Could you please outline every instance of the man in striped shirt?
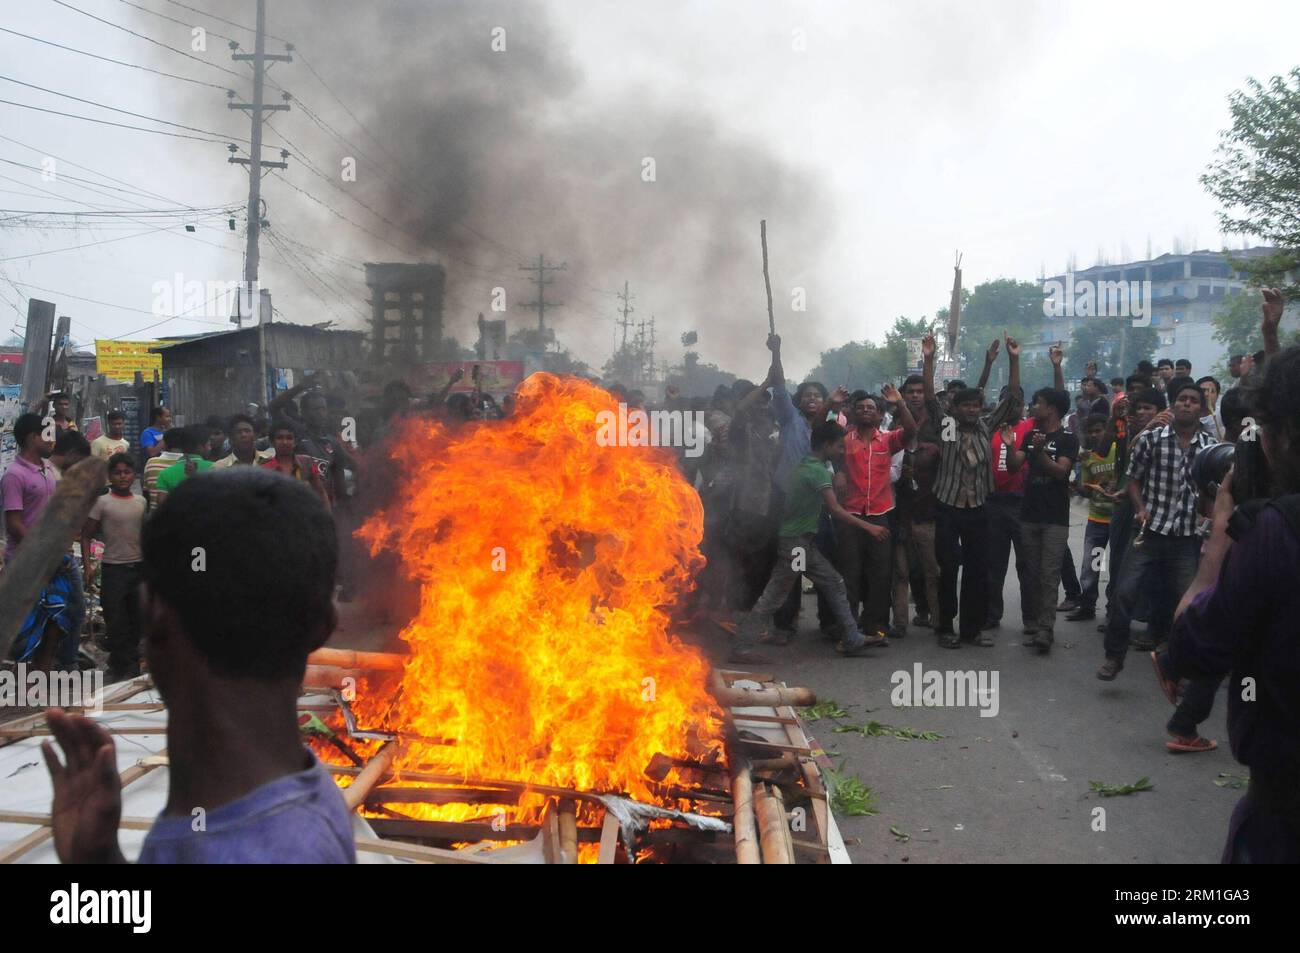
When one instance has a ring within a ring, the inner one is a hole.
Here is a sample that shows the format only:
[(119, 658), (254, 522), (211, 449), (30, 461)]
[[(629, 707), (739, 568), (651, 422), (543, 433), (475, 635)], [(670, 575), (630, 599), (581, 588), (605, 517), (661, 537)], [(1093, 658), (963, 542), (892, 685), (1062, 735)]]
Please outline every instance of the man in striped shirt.
[(151, 444), (151, 449), (156, 448), (156, 452), (150, 455), (145, 463), (141, 477), (141, 485), (151, 510), (159, 505), (157, 498), (157, 481), (162, 472), (184, 457), (179, 448), (184, 439), (184, 428), (174, 427), (166, 430)]
[(1201, 542), (1196, 533), (1197, 491), (1189, 472), (1196, 453), (1216, 442), (1201, 426), (1200, 419), (1204, 412), (1204, 394), (1191, 378), (1182, 378), (1170, 383), (1172, 422), (1144, 432), (1135, 439), (1129, 453), (1126, 488), (1133, 510), (1133, 534), (1126, 548), (1105, 638), (1106, 659), (1096, 674), (1099, 679), (1112, 681), (1123, 668), (1129, 644), (1131, 618), (1143, 588), (1150, 585), (1164, 597), (1155, 601), (1149, 624), (1152, 640), (1159, 644), (1166, 640), (1174, 605), (1195, 578)]
[[(967, 388), (954, 392), (949, 403), (951, 414), (941, 411), (934, 390), (936, 340), (931, 333), (922, 341), (924, 390), (929, 417), (939, 422), (940, 454), (934, 490), (937, 503), (936, 550), (940, 560), (940, 604), (935, 629), (943, 647), (959, 649), (962, 641), (976, 642), (987, 617), (989, 584), (988, 564), (989, 526), (984, 504), (993, 487), (991, 456), (992, 433), (1006, 422), (1018, 417), (1024, 398), (1020, 387), (1019, 344), (1012, 338), (1005, 339), (1009, 365), (1009, 389), (1006, 397), (991, 415), (983, 418), (983, 392)], [(957, 574), (961, 572), (960, 607), (957, 595)], [(959, 615), (958, 632), (952, 630), (953, 619)]]

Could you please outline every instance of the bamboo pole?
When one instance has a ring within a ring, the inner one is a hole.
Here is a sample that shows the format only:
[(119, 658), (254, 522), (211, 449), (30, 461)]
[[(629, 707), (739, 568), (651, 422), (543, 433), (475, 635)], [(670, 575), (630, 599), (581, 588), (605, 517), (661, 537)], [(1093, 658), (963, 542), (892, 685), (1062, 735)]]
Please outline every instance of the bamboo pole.
[(355, 685), (358, 680), (373, 676), (373, 670), (349, 669), (337, 666), (309, 664), (306, 668), (302, 685), (303, 689), (330, 688), (342, 688), (348, 684), (345, 679), (352, 679), (351, 684)]
[(754, 803), (759, 827), (762, 858), (764, 864), (794, 864), (793, 851), (790, 846), (782, 802), (770, 794), (765, 784), (759, 784), (754, 786)]
[(775, 328), (773, 306), (773, 299), (769, 274), (766, 221), (762, 219), (760, 226), (764, 279), (765, 283), (770, 334), (775, 334)]
[(384, 745), (367, 763), (360, 771), (353, 783), (343, 790), (344, 799), (349, 811), (355, 811), (361, 806), (372, 789), (385, 777), (390, 773), (392, 763), (398, 751), (398, 746), (391, 742)]
[(760, 864), (761, 860), (758, 843), (753, 802), (753, 786), (748, 764), (733, 767), (731, 777), (731, 783), (734, 812), (732, 822), (735, 841), (737, 863), (742, 864)]
[[(717, 702), (726, 707), (764, 707), (791, 706), (806, 707), (816, 704), (816, 694), (808, 688), (771, 685), (751, 690), (726, 685), (718, 673), (714, 672), (710, 679), (710, 689)], [(738, 714), (734, 717), (743, 718), (743, 714)]]
[(794, 845), (789, 817), (785, 808), (784, 795), (781, 785), (772, 784), (767, 789), (767, 798), (771, 810), (779, 822), (777, 825), (783, 846), (783, 852), (789, 859), (790, 864), (796, 863)]
[[(130, 735), (156, 735), (165, 736), (167, 732), (166, 725), (134, 726), (127, 726), (115, 727), (106, 723), (101, 723), (101, 727), (111, 735), (119, 736)], [(47, 725), (37, 725), (32, 727), (22, 728), (14, 728), (8, 727), (0, 728), (0, 739), (11, 739), (15, 740), (52, 735), (52, 731)]]
[(309, 665), (322, 665), (353, 669), (404, 670), (412, 656), (398, 653), (359, 651), (323, 647), (310, 653), (307, 660)]
[(561, 864), (578, 864), (578, 833), (576, 811), (576, 802), (571, 799), (560, 799), (558, 803), (557, 815), (559, 836), (560, 860)]
[(544, 815), (541, 822), (539, 834), (541, 841), (544, 860), (546, 864), (564, 864), (556, 802), (553, 800), (548, 802)]

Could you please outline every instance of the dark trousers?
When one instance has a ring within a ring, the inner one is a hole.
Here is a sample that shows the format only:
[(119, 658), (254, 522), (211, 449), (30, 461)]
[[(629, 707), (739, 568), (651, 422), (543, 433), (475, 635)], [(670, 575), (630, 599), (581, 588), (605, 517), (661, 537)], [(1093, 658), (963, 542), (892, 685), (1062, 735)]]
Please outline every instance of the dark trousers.
[(1024, 521), (1021, 527), (1032, 590), (1038, 593), (1036, 601), (1039, 616), (1034, 623), (1041, 633), (1049, 638), (1053, 635), (1056, 616), (1056, 596), (1060, 582), (1060, 568), (1063, 564), (1063, 552), (1068, 553), (1068, 525)]
[(102, 569), (101, 602), (106, 628), (106, 639), (109, 650), (108, 669), (115, 674), (134, 672), (139, 662), (141, 625), (137, 590), (140, 582), (140, 564), (103, 564)]
[(1023, 497), (1015, 494), (992, 494), (987, 498), (985, 507), (989, 518), (989, 562), (988, 619), (993, 622), (1000, 622), (1004, 609), (1003, 593), (1011, 552), (1014, 547), (1016, 571), (1020, 589), (1022, 622), (1027, 626), (1036, 618), (1037, 593), (1029, 578), (1029, 568), (1025, 560), (1020, 515)]
[(1209, 718), (1218, 689), (1223, 680), (1222, 677), (1198, 677), (1188, 678), (1182, 685), (1182, 694), (1175, 712), (1167, 724), (1167, 731), (1171, 734), (1183, 737), (1194, 737), (1197, 733), (1197, 726)]
[(1252, 768), (1249, 792), (1238, 802), (1232, 816), (1222, 862), (1226, 864), (1300, 864), (1300, 811), (1296, 796), (1297, 785), (1294, 777), (1270, 777)]
[[(1080, 607), (1095, 610), (1100, 588), (1100, 573), (1105, 564), (1110, 534), (1110, 524), (1091, 521), (1086, 522), (1082, 558), (1082, 569)], [(1109, 575), (1106, 591), (1108, 606), (1113, 593), (1115, 575), (1113, 571)]]
[[(848, 601), (855, 618), (860, 619), (861, 629), (869, 635), (889, 629), (889, 614), (891, 602), (891, 581), (893, 558), (893, 544), (891, 539), (876, 541), (863, 529), (842, 523), (835, 528), (838, 557), (838, 568), (846, 584)], [(867, 522), (879, 526), (888, 526), (887, 515), (864, 517)]]
[(1060, 583), (1064, 590), (1065, 598), (1069, 600), (1079, 600), (1081, 596), (1081, 585), (1071, 553), (1067, 544), (1063, 554), (1060, 575)]
[(1140, 528), (1135, 525), (1131, 531), (1131, 537), (1124, 555), (1122, 568), (1111, 605), (1105, 638), (1105, 657), (1123, 661), (1128, 649), (1131, 619), (1143, 591), (1148, 590), (1159, 597), (1154, 600), (1149, 619), (1149, 631), (1154, 642), (1162, 641), (1168, 634), (1176, 602), (1191, 584), (1195, 576), (1200, 553), (1200, 539), (1195, 536), (1175, 537), (1148, 532), (1137, 542)]
[(1110, 559), (1109, 567), (1110, 578), (1107, 589), (1107, 619), (1110, 615), (1122, 570), (1124, 559), (1132, 533), (1133, 511), (1130, 503), (1122, 499), (1113, 506), (1109, 532)]
[[(989, 577), (986, 564), (989, 546), (989, 524), (985, 507), (958, 508), (939, 503), (937, 507), (936, 532), (936, 548), (940, 566), (940, 605), (936, 629), (946, 630), (952, 627), (954, 618), (958, 618), (958, 633), (962, 638), (972, 640), (977, 637), (986, 620), (988, 611)], [(957, 580), (959, 569), (961, 577), (960, 605), (958, 601)]]

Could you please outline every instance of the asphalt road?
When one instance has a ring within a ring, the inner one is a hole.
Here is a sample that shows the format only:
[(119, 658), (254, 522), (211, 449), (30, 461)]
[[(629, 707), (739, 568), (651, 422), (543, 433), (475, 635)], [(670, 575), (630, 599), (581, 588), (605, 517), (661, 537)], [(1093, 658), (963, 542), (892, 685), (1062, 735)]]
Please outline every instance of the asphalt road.
[[(1093, 675), (1104, 657), (1097, 622), (1067, 622), (1059, 614), (1054, 648), (1046, 658), (1020, 644), (1019, 588), (1013, 570), (1008, 573), (1004, 621), (995, 648), (940, 649), (931, 630), (910, 627), (909, 637), (861, 658), (841, 658), (817, 630), (815, 597), (805, 595), (799, 637), (786, 647), (762, 646), (772, 663), (762, 667), (790, 684), (806, 686), (847, 708), (848, 717), (814, 722), (811, 733), (834, 760), (874, 790), (879, 814), (861, 817), (836, 816), (855, 862), (966, 863), (1012, 862), (1163, 863), (1213, 863), (1219, 860), (1231, 811), (1244, 791), (1216, 785), (1221, 772), (1244, 778), (1248, 771), (1233, 759), (1227, 746), (1223, 689), (1201, 733), (1221, 743), (1215, 752), (1176, 755), (1167, 751), (1164, 726), (1173, 709), (1159, 691), (1146, 653), (1131, 652), (1125, 670), (1110, 684)], [(998, 711), (982, 718), (979, 707), (893, 707), (891, 676), (919, 664), (926, 670), (998, 673)], [(834, 732), (836, 725), (863, 724), (870, 720), (942, 735), (934, 742)], [(1104, 798), (1090, 790), (1090, 781), (1127, 784), (1149, 777), (1151, 791)], [(1073, 506), (1071, 548), (1078, 563), (1087, 508)]]

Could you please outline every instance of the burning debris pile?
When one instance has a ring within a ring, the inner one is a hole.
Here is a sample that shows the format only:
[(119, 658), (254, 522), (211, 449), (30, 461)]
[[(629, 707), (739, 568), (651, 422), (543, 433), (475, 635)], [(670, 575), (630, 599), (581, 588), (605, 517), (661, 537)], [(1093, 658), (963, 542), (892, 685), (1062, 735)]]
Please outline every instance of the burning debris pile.
[[(757, 827), (747, 758), (763, 758), (771, 771), (787, 770), (787, 791), (817, 774), (798, 757), (811, 754), (806, 739), (772, 742), (742, 729), (724, 705), (792, 703), (778, 691), (750, 696), (710, 672), (704, 656), (672, 635), (670, 610), (701, 566), (702, 509), (668, 450), (603, 446), (596, 439), (597, 414), (614, 406), (610, 394), (584, 381), (539, 374), (524, 383), (515, 415), (503, 423), (452, 430), (425, 420), (410, 420), (398, 443), (406, 452), (382, 462), (402, 470), (393, 504), (373, 515), (358, 533), (376, 553), (392, 550), (421, 589), (418, 612), (401, 631), (408, 656), (323, 650), (312, 659), (353, 670), (357, 691), (336, 696), (347, 728), (317, 732), (316, 749), (345, 783), (349, 806), (363, 809), (376, 833), (440, 847), (482, 841), (555, 843), (558, 858), (612, 861), (619, 842), (627, 859), (736, 859), (741, 838), (757, 861)], [(759, 718), (751, 728), (781, 729), (798, 721), (790, 709)], [(733, 838), (733, 810), (741, 791), (745, 819)], [(325, 684), (341, 683), (338, 667)], [(307, 684), (322, 684), (317, 670)]]
[(701, 564), (702, 509), (698, 497), (678, 473), (670, 454), (599, 446), (595, 438), (595, 414), (612, 406), (610, 395), (583, 381), (536, 374), (520, 392), (518, 415), (499, 425), (450, 431), (428, 421), (412, 421), (401, 442), (406, 450), (390, 464), (405, 470), (395, 504), (369, 520), (360, 532), (375, 550), (392, 548), (422, 589), (419, 612), (400, 633), (412, 654), (396, 692), (361, 691), (354, 705), (361, 720), (399, 727), (420, 736), (453, 738), (454, 746), (412, 746), (397, 766), (436, 763), (439, 770), (474, 777), (506, 778), (587, 790), (616, 790), (647, 798), (651, 793), (641, 772), (655, 754), (698, 755), (719, 735), (716, 707), (706, 688), (707, 664), (698, 652), (670, 636), (668, 607), (688, 589)]

